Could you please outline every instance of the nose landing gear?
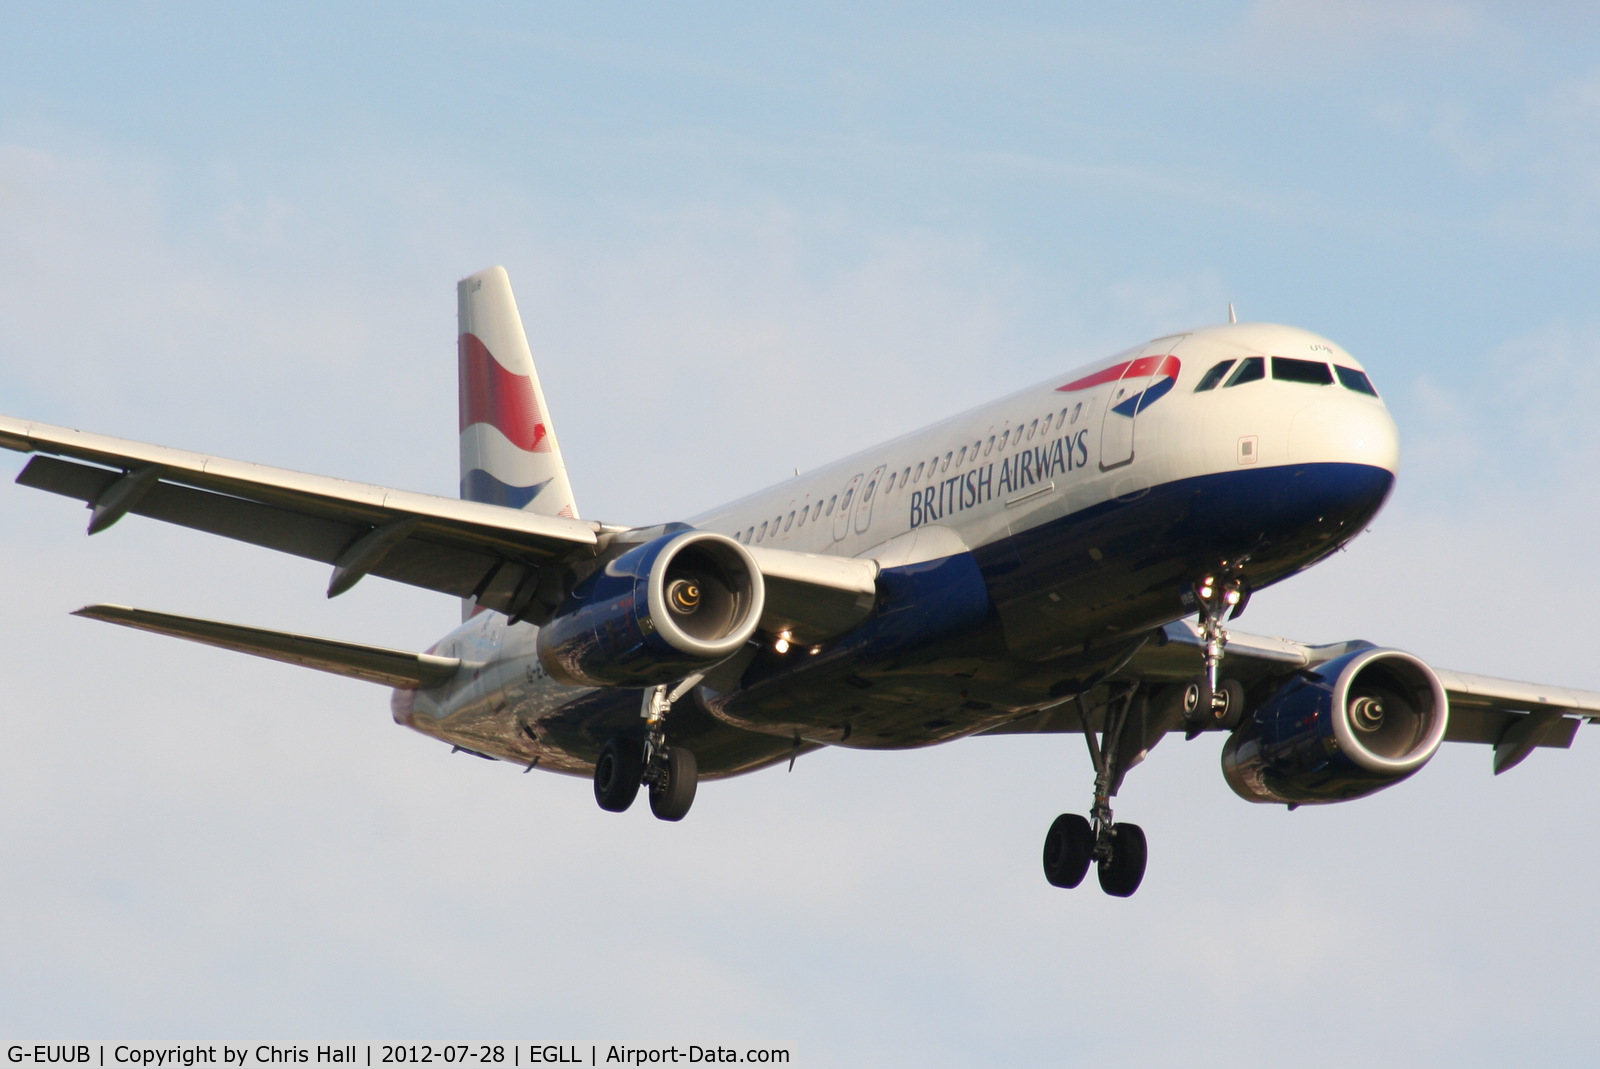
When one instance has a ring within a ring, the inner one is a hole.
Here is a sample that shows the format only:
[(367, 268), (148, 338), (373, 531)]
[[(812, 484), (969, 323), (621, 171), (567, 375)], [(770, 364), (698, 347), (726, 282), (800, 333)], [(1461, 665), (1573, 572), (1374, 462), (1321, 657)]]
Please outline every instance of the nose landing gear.
[(703, 678), (697, 674), (682, 681), (669, 692), (666, 686), (651, 687), (644, 692), (641, 713), (647, 724), (644, 741), (620, 737), (611, 738), (602, 749), (594, 770), (594, 793), (600, 808), (620, 813), (630, 807), (642, 785), (647, 785), (651, 810), (658, 819), (677, 822), (689, 812), (696, 794), (698, 775), (696, 759), (692, 751), (681, 745), (668, 745), (664, 721), (673, 703)]
[(1225, 567), (1223, 575), (1208, 575), (1192, 585), (1185, 599), (1200, 611), (1198, 629), (1203, 652), (1203, 669), (1201, 675), (1189, 685), (1184, 697), (1184, 711), (1187, 728), (1185, 738), (1191, 740), (1208, 728), (1231, 729), (1238, 726), (1244, 714), (1244, 688), (1235, 680), (1219, 680), (1220, 667), (1224, 657), (1229, 636), (1221, 623), (1231, 613), (1235, 617), (1242, 613), (1249, 595), (1239, 574), (1241, 561)]

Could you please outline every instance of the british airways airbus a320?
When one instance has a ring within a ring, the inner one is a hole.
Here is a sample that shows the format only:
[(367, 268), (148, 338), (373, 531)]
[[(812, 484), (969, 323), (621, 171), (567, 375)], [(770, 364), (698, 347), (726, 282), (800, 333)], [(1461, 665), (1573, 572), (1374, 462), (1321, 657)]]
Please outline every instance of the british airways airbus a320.
[(464, 598), (462, 626), (420, 654), (109, 605), (87, 606), (78, 614), (389, 685), (396, 721), (462, 750), (526, 767), (590, 777), (601, 808), (625, 811), (643, 786), (657, 818), (683, 819), (699, 782), (783, 764), (822, 746), (888, 749), (930, 745), (982, 733), (1082, 733), (1096, 770), (1090, 814), (1057, 816), (1044, 841), (1044, 870), (1052, 885), (1076, 887), (1093, 863), (1106, 893), (1131, 896), (1144, 876), (1147, 840), (1137, 824), (1114, 822), (1111, 801), (1124, 777), (1165, 734), (1223, 732), (1222, 774), (1244, 800), (1293, 806), (1355, 800), (1411, 777), (1446, 741), (1488, 743), (1498, 774), (1540, 747), (1569, 747), (1581, 720), (1600, 718), (1600, 694), (1450, 672), (1361, 640), (1318, 647), (1227, 630), (1256, 591), (1314, 565), (1362, 532), (1392, 491), (1399, 462), (1396, 427), (1365, 369), (1334, 342), (1291, 326), (1229, 323), (1162, 337), (682, 522), (633, 527), (581, 519), (505, 271), (494, 267), (458, 284), (461, 501), (315, 476), (0, 417), (0, 446), (33, 455), (16, 481), (88, 503), (92, 535), (131, 512), (331, 564), (330, 597), (370, 574)]

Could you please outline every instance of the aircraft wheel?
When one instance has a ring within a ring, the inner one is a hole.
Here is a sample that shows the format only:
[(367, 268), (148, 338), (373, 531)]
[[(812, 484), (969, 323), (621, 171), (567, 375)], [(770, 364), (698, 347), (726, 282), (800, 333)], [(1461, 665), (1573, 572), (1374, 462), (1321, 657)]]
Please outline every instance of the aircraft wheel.
[(594, 791), (597, 802), (602, 809), (613, 812), (622, 812), (628, 809), (634, 800), (641, 784), (643, 769), (642, 745), (635, 739), (611, 738), (602, 749), (594, 769)]
[(1243, 686), (1239, 681), (1233, 679), (1221, 680), (1214, 716), (1216, 725), (1225, 730), (1231, 731), (1239, 726), (1245, 715), (1245, 698)]
[(650, 785), (649, 798), (652, 811), (657, 818), (667, 821), (679, 821), (687, 814), (695, 798), (698, 776), (697, 763), (692, 751), (685, 747), (674, 745), (668, 751), (662, 775)]
[(1079, 885), (1085, 877), (1092, 859), (1095, 839), (1093, 831), (1087, 819), (1078, 814), (1063, 814), (1054, 821), (1046, 836), (1043, 853), (1043, 863), (1047, 882), (1056, 887), (1073, 888)]
[(1245, 714), (1245, 696), (1242, 684), (1232, 679), (1221, 680), (1214, 695), (1205, 677), (1201, 676), (1186, 685), (1183, 697), (1183, 713), (1187, 728), (1187, 737), (1192, 739), (1202, 731), (1218, 728), (1231, 731), (1241, 723)]
[(1115, 897), (1129, 897), (1138, 889), (1145, 871), (1147, 858), (1147, 845), (1145, 835), (1139, 826), (1127, 823), (1118, 823), (1112, 828), (1113, 842), (1111, 857), (1100, 860), (1098, 867), (1098, 878), (1104, 892)]

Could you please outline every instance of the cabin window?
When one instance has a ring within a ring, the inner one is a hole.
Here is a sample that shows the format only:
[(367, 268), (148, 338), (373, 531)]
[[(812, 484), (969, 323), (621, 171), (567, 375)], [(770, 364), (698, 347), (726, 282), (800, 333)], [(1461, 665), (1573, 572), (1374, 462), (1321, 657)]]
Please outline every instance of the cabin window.
[(1039, 424), (1039, 420), (1035, 419), (1030, 425), (1028, 431), (1027, 436), (1030, 441), (1033, 438)]
[(958, 468), (964, 463), (969, 448), (964, 445), (960, 450), (956, 461), (956, 465)]
[(745, 531), (744, 541), (747, 545), (749, 543), (754, 539), (755, 529), (753, 525)]
[(788, 516), (784, 529), (785, 533), (793, 527), (796, 517), (796, 512), (791, 511)]
[(920, 461), (917, 466), (914, 481), (919, 483), (925, 469), (925, 463)]
[(1277, 380), (1317, 385), (1333, 385), (1333, 376), (1327, 364), (1319, 361), (1305, 360), (1275, 356), (1271, 358), (1273, 380)]
[(953, 456), (953, 452), (947, 452), (944, 457), (940, 470), (942, 472), (948, 470)]
[(1232, 358), (1218, 363), (1207, 371), (1195, 388), (1195, 392), (1202, 392), (1212, 390), (1220, 383), (1224, 376), (1234, 363)]
[(1058, 429), (1066, 427), (1069, 408), (1063, 408), (1058, 416)]
[(886, 494), (892, 493), (897, 477), (898, 473), (890, 472), (889, 479), (886, 489)]
[(801, 509), (798, 524), (799, 526), (803, 527), (810, 511), (811, 506), (808, 504)]
[(1048, 414), (1044, 418), (1043, 425), (1041, 428), (1041, 433), (1048, 434), (1053, 416), (1053, 414)]
[(908, 465), (902, 473), (900, 481), (902, 488), (907, 484), (911, 474), (911, 469)]
[(1265, 358), (1257, 356), (1244, 359), (1224, 384), (1224, 388), (1231, 388), (1242, 384), (1265, 379)]
[(854, 492), (854, 488), (847, 490), (840, 504), (841, 513), (849, 508)]
[(1071, 418), (1071, 423), (1075, 425), (1082, 411), (1083, 405), (1081, 402), (1074, 406)]
[(992, 434), (988, 439), (984, 449), (984, 455), (986, 456), (991, 453), (995, 445), (996, 439)]
[(1003, 431), (999, 440), (999, 449), (1003, 451), (1005, 449), (1010, 432), (1008, 428), (1007, 430)]
[(1342, 385), (1350, 390), (1376, 397), (1376, 392), (1365, 373), (1359, 370), (1335, 365), (1335, 370)]
[(826, 510), (825, 515), (831, 515), (834, 509), (834, 506), (837, 500), (837, 495), (833, 495), (830, 499)]
[(759, 542), (763, 540), (768, 528), (768, 521), (763, 521), (756, 539)]

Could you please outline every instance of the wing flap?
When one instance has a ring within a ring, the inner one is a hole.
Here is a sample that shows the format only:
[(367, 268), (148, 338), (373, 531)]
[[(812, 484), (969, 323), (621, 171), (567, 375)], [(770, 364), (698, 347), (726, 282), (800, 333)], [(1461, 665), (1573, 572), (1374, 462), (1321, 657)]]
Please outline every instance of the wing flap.
[(458, 658), (448, 658), (150, 611), (115, 605), (90, 605), (76, 611), (74, 615), (187, 640), (397, 688), (426, 688), (446, 683), (462, 665)]

